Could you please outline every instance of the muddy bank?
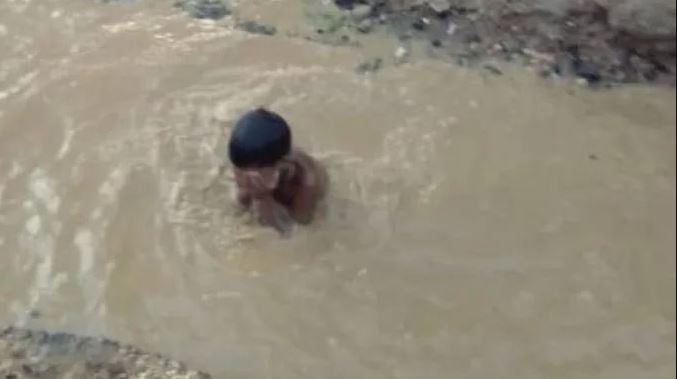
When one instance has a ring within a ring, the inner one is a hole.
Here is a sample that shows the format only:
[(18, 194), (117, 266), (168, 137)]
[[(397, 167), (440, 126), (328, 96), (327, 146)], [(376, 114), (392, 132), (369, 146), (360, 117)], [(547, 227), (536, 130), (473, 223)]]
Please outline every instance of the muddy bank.
[[(496, 74), (502, 73), (493, 61), (506, 61), (533, 67), (540, 74), (547, 77), (577, 78), (591, 84), (630, 83), (651, 83), (675, 86), (675, 3), (668, 0), (456, 0), (334, 0), (335, 8), (319, 2), (302, 2), (308, 16), (305, 21), (316, 26), (313, 32), (289, 35), (328, 44), (360, 46), (352, 37), (383, 30), (397, 37), (406, 45), (407, 41), (426, 41), (430, 55), (464, 65), (476, 65)], [(273, 26), (247, 19), (240, 19), (235, 3), (227, 0), (175, 0), (171, 4), (197, 19), (220, 20), (227, 17), (234, 18), (236, 28), (257, 34), (273, 35), (279, 31)], [(381, 62), (369, 61), (357, 72), (374, 71), (382, 67)], [(122, 0), (102, 0), (108, 4)]]
[(63, 333), (51, 333), (11, 328), (0, 330), (0, 379), (48, 379), (61, 378), (80, 379), (137, 378), (160, 379), (210, 379), (209, 375), (187, 369), (184, 364), (158, 355), (145, 353), (131, 346), (126, 346), (110, 340), (77, 336)]
[(581, 78), (591, 83), (610, 82), (645, 82), (675, 85), (675, 3), (663, 0), (639, 1), (547, 0), (517, 0), (509, 1), (487, 0), (335, 0), (336, 5), (349, 12), (359, 32), (367, 32), (375, 25), (385, 25), (401, 39), (428, 39), (433, 54), (452, 59), (462, 64), (498, 59), (534, 66), (542, 74)]

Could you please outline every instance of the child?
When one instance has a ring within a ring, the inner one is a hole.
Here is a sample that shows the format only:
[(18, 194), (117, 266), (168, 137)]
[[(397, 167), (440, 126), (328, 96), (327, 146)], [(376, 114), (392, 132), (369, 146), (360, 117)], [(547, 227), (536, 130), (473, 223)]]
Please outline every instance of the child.
[(290, 128), (284, 119), (275, 113), (260, 108), (247, 113), (238, 120), (231, 134), (229, 145), (229, 157), (234, 166), (238, 202), (253, 211), (259, 222), (266, 226), (271, 226), (283, 234), (289, 233), (293, 222), (308, 224), (312, 221), (317, 204), (325, 194), (328, 180), (325, 172), (314, 159), (299, 149), (292, 146), (292, 138)]

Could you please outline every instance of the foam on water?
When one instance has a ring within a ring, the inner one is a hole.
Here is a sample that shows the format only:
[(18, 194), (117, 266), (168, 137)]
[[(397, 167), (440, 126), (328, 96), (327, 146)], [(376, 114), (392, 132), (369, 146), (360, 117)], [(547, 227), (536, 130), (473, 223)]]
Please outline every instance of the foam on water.
[(60, 160), (64, 158), (68, 153), (71, 147), (72, 142), (75, 134), (75, 130), (71, 128), (66, 128), (62, 144), (57, 153), (57, 159)]
[(81, 228), (77, 230), (74, 240), (75, 245), (78, 249), (80, 253), (80, 261), (79, 274), (81, 277), (89, 274), (94, 266), (95, 260), (95, 255), (94, 251), (95, 247), (93, 234), (90, 230)]
[(51, 214), (55, 214), (59, 211), (60, 199), (56, 193), (54, 180), (47, 176), (45, 172), (41, 169), (36, 169), (31, 175), (29, 184), (29, 188), (32, 194), (37, 200), (41, 201), (43, 205)]

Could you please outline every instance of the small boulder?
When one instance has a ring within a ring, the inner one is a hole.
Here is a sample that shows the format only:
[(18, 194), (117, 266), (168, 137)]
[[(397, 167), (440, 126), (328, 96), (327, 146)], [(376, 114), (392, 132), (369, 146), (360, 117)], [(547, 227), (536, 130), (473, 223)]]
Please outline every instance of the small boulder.
[(361, 4), (354, 7), (353, 8), (350, 13), (352, 17), (356, 20), (362, 20), (369, 17), (372, 13), (372, 9), (373, 10), (371, 6), (367, 4)]
[(369, 19), (365, 19), (361, 21), (357, 25), (356, 29), (361, 33), (365, 34), (371, 32), (373, 28), (373, 22)]
[(218, 20), (232, 13), (232, 12), (225, 2), (221, 0), (179, 0), (174, 3), (175, 7), (182, 9), (188, 13), (192, 17), (199, 19), (205, 19)]
[(449, 0), (428, 0), (428, 6), (435, 12), (439, 14), (441, 14), (450, 10), (451, 8), (451, 4)]
[(251, 20), (246, 20), (237, 23), (236, 27), (241, 30), (254, 34), (267, 35), (276, 35), (277, 31), (276, 27), (266, 24)]
[(609, 8), (609, 24), (616, 29), (630, 33), (648, 37), (674, 37), (676, 33), (676, 25), (675, 21), (676, 13), (676, 6), (674, 1), (658, 0), (645, 0), (639, 1), (621, 0)]
[(379, 70), (383, 67), (383, 59), (379, 58), (373, 58), (375, 59), (368, 60), (358, 65), (355, 70), (359, 74), (366, 74), (375, 72)]

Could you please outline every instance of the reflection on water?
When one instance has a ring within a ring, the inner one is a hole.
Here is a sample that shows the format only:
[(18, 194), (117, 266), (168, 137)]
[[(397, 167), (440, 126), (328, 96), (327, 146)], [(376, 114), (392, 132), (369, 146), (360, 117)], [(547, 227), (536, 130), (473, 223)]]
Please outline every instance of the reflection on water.
[[(82, 0), (60, 1), (5, 1), (0, 8), (0, 321), (107, 336), (173, 355), (220, 377), (245, 378), (640, 378), (670, 378), (675, 369), (675, 93), (669, 90), (634, 88), (597, 92), (541, 81), (528, 73), (507, 69), (504, 77), (492, 77), (420, 58), (415, 63), (387, 68), (373, 76), (358, 76), (353, 70), (372, 50), (323, 46), (293, 38), (252, 36), (223, 25), (192, 21), (159, 1), (104, 5)], [(218, 173), (225, 160), (224, 138), (235, 116), (260, 103), (286, 115), (299, 141), (328, 167), (333, 184), (323, 220), (285, 240), (255, 226), (230, 203), (231, 177)], [(275, 15), (280, 3), (248, 3), (245, 12)], [(389, 51), (392, 42), (384, 39), (373, 48)], [(299, 15), (285, 14), (282, 27)], [(36, 309), (41, 318), (28, 317)]]

